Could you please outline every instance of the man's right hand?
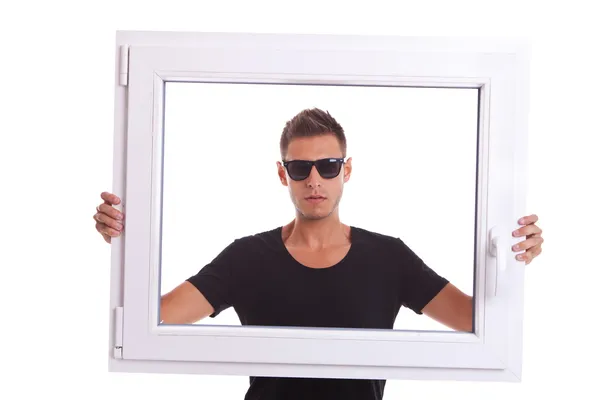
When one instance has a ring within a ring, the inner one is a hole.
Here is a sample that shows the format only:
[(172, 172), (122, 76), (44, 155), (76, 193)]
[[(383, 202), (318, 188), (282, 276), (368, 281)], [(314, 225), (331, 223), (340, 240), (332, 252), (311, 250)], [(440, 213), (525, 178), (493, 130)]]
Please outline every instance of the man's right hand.
[(112, 206), (122, 203), (119, 197), (111, 193), (105, 192), (101, 192), (101, 198), (105, 201), (96, 208), (97, 213), (93, 217), (96, 222), (96, 229), (103, 237), (106, 242), (110, 244), (112, 237), (118, 237), (122, 232), (124, 225), (124, 216), (125, 215)]

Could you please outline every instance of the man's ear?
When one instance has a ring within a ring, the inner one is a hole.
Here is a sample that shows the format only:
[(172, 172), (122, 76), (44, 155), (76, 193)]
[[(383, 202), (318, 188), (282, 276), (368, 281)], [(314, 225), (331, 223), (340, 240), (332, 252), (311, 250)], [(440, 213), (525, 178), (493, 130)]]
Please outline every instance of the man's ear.
[(352, 170), (352, 157), (348, 158), (344, 165), (344, 183), (346, 183), (350, 178)]
[(282, 162), (277, 161), (278, 174), (280, 181), (284, 186), (288, 186), (287, 178), (286, 173), (285, 167), (280, 163)]

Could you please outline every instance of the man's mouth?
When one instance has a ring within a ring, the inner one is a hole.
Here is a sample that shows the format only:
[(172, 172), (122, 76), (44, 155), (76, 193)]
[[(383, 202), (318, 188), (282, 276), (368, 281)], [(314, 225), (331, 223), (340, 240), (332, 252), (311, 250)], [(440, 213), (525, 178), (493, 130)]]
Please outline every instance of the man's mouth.
[(326, 198), (322, 196), (310, 196), (305, 198), (307, 202), (311, 203), (316, 204), (323, 202)]

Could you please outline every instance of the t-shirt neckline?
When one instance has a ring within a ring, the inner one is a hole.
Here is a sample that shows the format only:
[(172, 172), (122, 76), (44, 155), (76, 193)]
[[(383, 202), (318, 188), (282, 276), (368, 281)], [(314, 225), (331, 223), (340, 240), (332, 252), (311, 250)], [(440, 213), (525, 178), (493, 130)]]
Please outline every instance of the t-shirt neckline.
[(290, 260), (293, 264), (305, 270), (314, 271), (334, 270), (342, 266), (348, 260), (355, 250), (357, 242), (357, 237), (358, 229), (350, 224), (350, 239), (351, 243), (348, 251), (344, 257), (337, 263), (325, 268), (315, 268), (307, 266), (298, 261), (288, 250), (283, 240), (282, 235), (283, 226), (278, 227), (275, 232), (277, 237), (277, 241), (280, 247), (284, 253), (286, 258)]

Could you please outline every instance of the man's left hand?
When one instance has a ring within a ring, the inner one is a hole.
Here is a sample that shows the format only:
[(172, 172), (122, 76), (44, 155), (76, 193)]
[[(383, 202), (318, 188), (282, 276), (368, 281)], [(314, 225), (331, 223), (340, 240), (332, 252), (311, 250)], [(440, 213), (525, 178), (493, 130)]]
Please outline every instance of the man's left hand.
[(513, 237), (525, 237), (524, 240), (516, 244), (512, 248), (514, 252), (519, 252), (525, 250), (525, 252), (515, 256), (517, 260), (522, 261), (527, 265), (532, 262), (535, 257), (539, 256), (542, 251), (542, 244), (544, 240), (542, 236), (542, 230), (535, 224), (539, 219), (537, 215), (533, 214), (532, 215), (523, 217), (519, 219), (518, 224), (523, 226), (513, 232)]

